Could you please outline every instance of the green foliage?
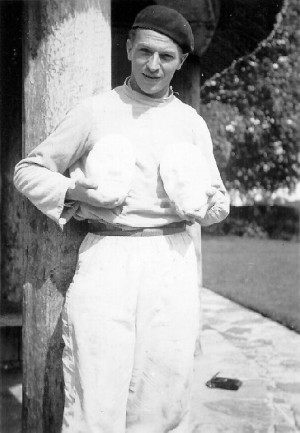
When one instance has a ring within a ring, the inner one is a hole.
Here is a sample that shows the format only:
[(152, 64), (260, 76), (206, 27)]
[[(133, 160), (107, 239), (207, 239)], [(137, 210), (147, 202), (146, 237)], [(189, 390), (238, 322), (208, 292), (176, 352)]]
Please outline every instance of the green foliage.
[(201, 90), (202, 113), (210, 128), (215, 146), (215, 153), (223, 176), (228, 188), (237, 188), (245, 191), (257, 187), (270, 192), (280, 187), (293, 188), (299, 179), (300, 106), (300, 3), (296, 0), (289, 0), (282, 14), (282, 20), (268, 40), (264, 41), (256, 52), (244, 59), (240, 59), (227, 70), (207, 81)]
[(300, 208), (278, 205), (267, 205), (255, 204), (246, 206), (233, 206), (228, 217), (220, 223), (207, 227), (202, 228), (203, 234), (220, 235), (231, 235), (249, 237), (277, 239), (292, 241), (300, 241), (300, 229), (299, 224)]

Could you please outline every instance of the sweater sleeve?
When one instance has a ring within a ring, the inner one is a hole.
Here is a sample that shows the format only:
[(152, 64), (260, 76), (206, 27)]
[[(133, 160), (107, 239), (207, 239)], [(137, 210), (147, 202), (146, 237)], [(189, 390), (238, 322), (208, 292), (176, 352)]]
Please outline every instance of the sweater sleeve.
[(215, 204), (209, 208), (205, 216), (201, 221), (201, 225), (206, 226), (220, 222), (228, 216), (230, 208), (230, 202), (229, 197), (221, 177), (213, 152), (213, 145), (210, 133), (206, 123), (203, 118), (197, 115), (197, 122), (198, 124), (196, 128), (197, 145), (199, 145), (209, 165), (212, 183), (211, 186), (216, 189), (216, 193), (214, 197)]
[[(58, 223), (65, 205), (65, 196), (68, 189), (74, 187), (74, 181), (64, 175), (67, 169), (86, 152), (90, 149), (90, 134), (92, 123), (92, 117), (91, 112), (86, 105), (82, 103), (77, 105), (74, 109), (70, 110), (62, 121), (48, 138), (29, 153), (29, 155), (19, 162), (15, 168), (14, 183), (19, 192), (25, 195), (40, 211)], [(70, 220), (72, 212), (68, 211), (69, 218)], [(76, 202), (72, 205), (76, 211)]]

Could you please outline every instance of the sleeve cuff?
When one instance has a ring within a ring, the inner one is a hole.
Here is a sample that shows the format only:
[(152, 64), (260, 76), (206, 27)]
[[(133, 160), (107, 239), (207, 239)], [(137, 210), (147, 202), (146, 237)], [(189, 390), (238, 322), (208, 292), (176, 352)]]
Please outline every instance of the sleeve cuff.
[(76, 212), (79, 206), (78, 202), (70, 200), (66, 200), (66, 194), (68, 189), (75, 189), (75, 184), (74, 180), (67, 177), (61, 175), (60, 182), (61, 180), (60, 192), (58, 202), (56, 206), (46, 212), (46, 215), (52, 219), (61, 227), (67, 223), (72, 217)]

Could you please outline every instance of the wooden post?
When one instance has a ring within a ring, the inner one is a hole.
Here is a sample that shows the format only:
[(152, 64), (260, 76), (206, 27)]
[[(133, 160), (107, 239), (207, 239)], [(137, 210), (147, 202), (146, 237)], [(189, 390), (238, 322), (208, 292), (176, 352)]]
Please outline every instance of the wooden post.
[[(186, 103), (190, 105), (200, 114), (200, 72), (199, 59), (195, 56), (190, 56), (187, 60), (179, 74), (175, 74), (173, 81), (174, 89), (179, 92), (180, 98)], [(199, 224), (195, 224), (188, 227), (188, 231), (194, 242), (197, 256), (198, 266), (198, 274), (199, 292), (202, 285), (202, 265), (201, 242), (201, 228)]]
[[(181, 99), (186, 103), (190, 105), (200, 114), (200, 73), (201, 71), (198, 57), (194, 56), (190, 56), (187, 60), (179, 74), (173, 79), (174, 87), (179, 93), (181, 95)], [(201, 302), (203, 280), (202, 258), (201, 231), (201, 226), (197, 223), (187, 227), (187, 230), (193, 241), (196, 251), (198, 271), (198, 280), (199, 296)], [(201, 343), (201, 333), (203, 321), (202, 314), (202, 301), (200, 304), (200, 331), (196, 346), (196, 354), (202, 354)]]
[[(110, 0), (44, 0), (24, 2), (24, 92), (24, 131), (23, 154), (25, 155), (48, 135), (64, 115), (79, 99), (110, 88), (111, 70)], [(42, 215), (28, 202), (24, 209), (23, 231), (24, 237), (24, 252), (23, 365), (23, 433), (60, 433), (63, 408), (63, 386), (61, 357), (63, 346), (61, 338), (61, 311), (65, 292), (72, 278), (76, 261), (78, 247), (85, 232), (84, 224), (74, 223), (68, 224), (63, 233), (54, 223)]]
[(190, 55), (180, 71), (181, 72), (175, 73), (172, 83), (175, 91), (179, 93), (180, 99), (194, 108), (199, 114), (200, 108), (200, 68), (199, 61), (198, 57)]

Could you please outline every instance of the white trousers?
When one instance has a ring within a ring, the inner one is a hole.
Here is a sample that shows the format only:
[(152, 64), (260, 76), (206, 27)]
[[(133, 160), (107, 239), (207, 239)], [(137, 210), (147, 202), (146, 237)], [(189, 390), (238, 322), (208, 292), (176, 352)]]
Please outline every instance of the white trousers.
[(135, 237), (101, 236), (89, 233), (84, 240), (80, 248), (77, 268), (73, 281), (68, 290), (63, 313), (63, 335), (65, 346), (63, 357), (65, 386), (65, 406), (62, 433), (188, 433), (189, 412), (195, 344), (199, 329), (199, 303), (197, 283), (197, 263), (193, 242), (187, 233), (179, 233), (165, 236)]

